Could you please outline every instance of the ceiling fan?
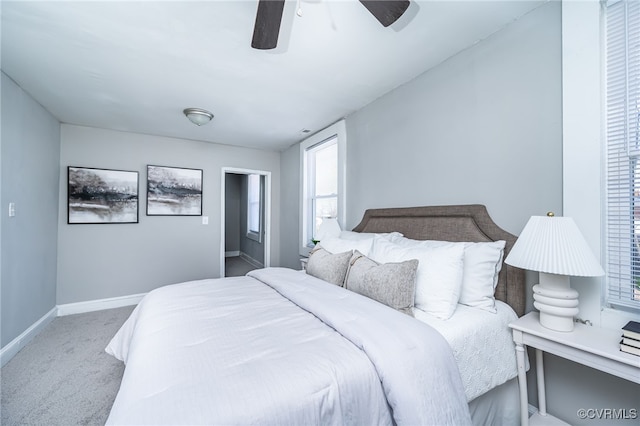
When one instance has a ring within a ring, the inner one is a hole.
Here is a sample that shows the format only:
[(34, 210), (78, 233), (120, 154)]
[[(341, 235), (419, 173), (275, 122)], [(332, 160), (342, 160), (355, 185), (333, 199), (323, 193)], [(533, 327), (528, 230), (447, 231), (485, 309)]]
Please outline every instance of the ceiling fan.
[[(285, 0), (258, 0), (258, 5), (254, 30), (251, 46), (256, 49), (266, 50), (275, 48), (277, 45), (280, 28), (285, 2)], [(392, 24), (400, 18), (410, 5), (410, 0), (358, 0), (385, 28)]]

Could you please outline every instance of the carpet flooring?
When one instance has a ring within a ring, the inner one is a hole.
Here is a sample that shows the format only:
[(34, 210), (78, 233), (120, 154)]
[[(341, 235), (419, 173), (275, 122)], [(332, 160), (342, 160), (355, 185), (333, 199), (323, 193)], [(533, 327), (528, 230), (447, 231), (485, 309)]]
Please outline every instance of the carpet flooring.
[(132, 306), (56, 318), (0, 370), (0, 421), (3, 426), (34, 425), (64, 426), (85, 425), (104, 425), (118, 390), (124, 369), (124, 364), (109, 355), (103, 350), (133, 310)]
[[(106, 353), (104, 349), (135, 307), (126, 307), (60, 317), (56, 318), (4, 366), (0, 370), (0, 426), (36, 425), (59, 426), (92, 425), (104, 425), (120, 385), (124, 367), (122, 363)], [(240, 257), (227, 258), (226, 268), (227, 276), (241, 276), (256, 268)]]

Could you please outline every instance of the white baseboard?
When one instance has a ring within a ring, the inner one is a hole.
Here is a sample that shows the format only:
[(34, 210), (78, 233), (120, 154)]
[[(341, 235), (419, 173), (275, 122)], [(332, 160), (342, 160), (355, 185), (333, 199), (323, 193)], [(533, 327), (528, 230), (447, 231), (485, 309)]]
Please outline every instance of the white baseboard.
[(253, 266), (259, 268), (264, 268), (264, 264), (253, 258), (243, 252), (240, 252), (239, 257), (251, 264)]
[(239, 257), (251, 264), (253, 266), (259, 268), (264, 268), (264, 264), (257, 260), (251, 257), (245, 253), (241, 251), (228, 251), (226, 252), (225, 253), (225, 257)]
[(127, 296), (118, 297), (82, 302), (59, 305), (55, 307), (12, 341), (0, 349), (0, 366), (3, 366), (48, 325), (56, 317), (102, 310), (134, 305), (138, 304), (145, 294), (136, 294)]
[(63, 316), (75, 314), (84, 313), (133, 305), (137, 305), (145, 295), (145, 293), (141, 294), (138, 294), (126, 296), (102, 299), (90, 301), (58, 305), (58, 316)]
[(25, 346), (38, 334), (57, 316), (58, 308), (54, 306), (54, 308), (33, 324), (21, 334), (6, 345), (0, 349), (0, 366), (3, 366)]

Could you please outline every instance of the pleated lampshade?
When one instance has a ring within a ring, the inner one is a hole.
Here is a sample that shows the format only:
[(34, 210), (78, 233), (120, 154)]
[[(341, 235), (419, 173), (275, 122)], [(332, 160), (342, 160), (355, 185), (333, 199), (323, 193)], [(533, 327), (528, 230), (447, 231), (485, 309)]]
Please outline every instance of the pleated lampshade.
[(532, 216), (528, 222), (505, 260), (507, 264), (517, 267), (534, 271), (571, 276), (578, 276), (591, 277), (604, 275), (604, 271), (571, 217), (557, 217), (549, 216)]
[(317, 231), (316, 235), (316, 239), (320, 241), (324, 239), (334, 237), (338, 237), (341, 232), (341, 228), (336, 218), (324, 218), (321, 223)]

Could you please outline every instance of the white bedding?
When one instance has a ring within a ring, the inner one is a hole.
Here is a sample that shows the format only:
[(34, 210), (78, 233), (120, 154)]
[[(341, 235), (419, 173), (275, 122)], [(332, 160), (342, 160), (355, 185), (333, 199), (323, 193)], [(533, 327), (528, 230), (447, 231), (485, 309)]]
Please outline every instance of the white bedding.
[(447, 320), (441, 320), (421, 310), (414, 308), (414, 314), (416, 318), (430, 325), (439, 331), (449, 343), (459, 368), (467, 399), (471, 401), (477, 397), (517, 376), (517, 369), (514, 344), (508, 324), (516, 320), (517, 316), (510, 306), (500, 301), (496, 301), (497, 314), (480, 309), (458, 304), (454, 315)]
[(459, 372), (449, 346), (439, 333), (422, 323), (359, 295), (296, 271), (280, 268), (271, 268), (251, 272), (252, 276), (198, 281), (163, 287), (147, 294), (105, 350), (127, 364), (121, 386), (106, 424), (393, 424), (470, 424), (469, 412)]

